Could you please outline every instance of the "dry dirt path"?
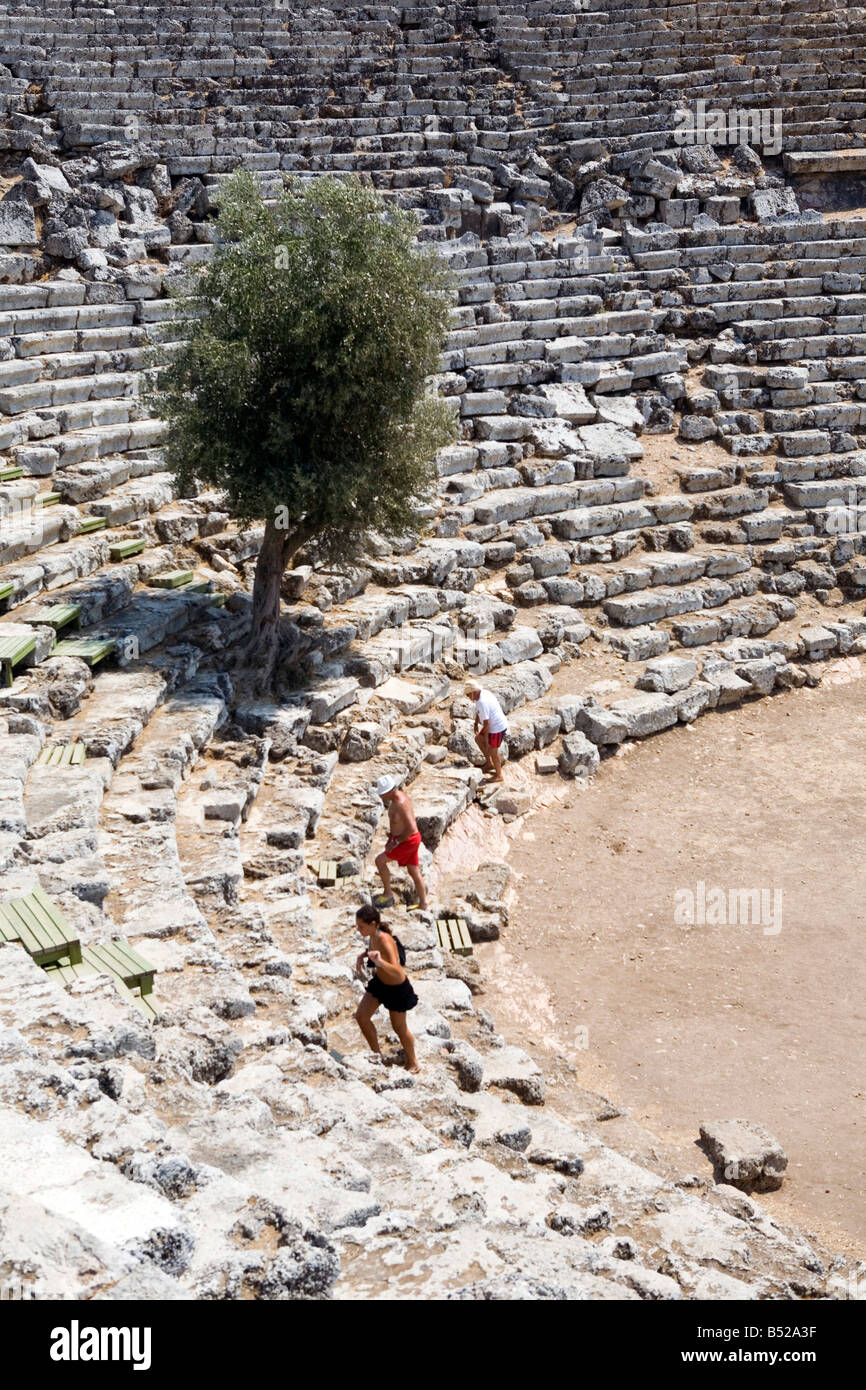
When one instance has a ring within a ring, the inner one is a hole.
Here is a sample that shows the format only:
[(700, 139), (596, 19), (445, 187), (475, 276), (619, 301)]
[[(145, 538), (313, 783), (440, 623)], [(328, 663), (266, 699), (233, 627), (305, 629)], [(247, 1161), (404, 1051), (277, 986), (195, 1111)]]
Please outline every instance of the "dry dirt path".
[[(658, 1136), (683, 1171), (709, 1175), (709, 1164), (695, 1145), (701, 1119), (742, 1116), (762, 1122), (779, 1137), (790, 1157), (783, 1190), (762, 1199), (772, 1213), (819, 1233), (830, 1245), (866, 1256), (866, 910), (862, 862), (866, 843), (866, 667), (855, 659), (839, 664), (837, 682), (759, 702), (658, 736), (603, 765), (593, 784), (522, 822), (508, 858), (519, 876), (506, 940), (479, 948), (488, 1006), (507, 1037), (530, 1048), (548, 1069), (563, 1056), (575, 1066), (573, 1085), (608, 1095)], [(766, 890), (764, 923), (684, 926), (674, 920), (679, 891), (698, 894), (701, 881), (707, 888)], [(569, 1068), (559, 1068), (558, 1107), (565, 1101)], [(774, 890), (781, 890), (781, 930), (776, 927)]]

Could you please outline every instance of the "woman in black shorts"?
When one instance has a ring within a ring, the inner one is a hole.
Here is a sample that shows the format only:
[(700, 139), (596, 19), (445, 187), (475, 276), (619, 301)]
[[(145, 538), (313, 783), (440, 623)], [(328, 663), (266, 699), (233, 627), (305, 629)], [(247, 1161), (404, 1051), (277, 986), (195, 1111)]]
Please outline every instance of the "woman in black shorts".
[(354, 1016), (373, 1053), (380, 1054), (378, 1037), (372, 1018), (381, 1003), (388, 1009), (391, 1023), (403, 1047), (408, 1071), (419, 1073), (414, 1038), (407, 1026), (406, 1013), (417, 1005), (418, 999), (405, 971), (405, 949), (382, 921), (378, 908), (365, 904), (356, 913), (356, 928), (368, 939), (369, 947), (358, 956), (355, 967), (356, 975), (363, 977), (363, 963), (367, 960), (375, 970)]

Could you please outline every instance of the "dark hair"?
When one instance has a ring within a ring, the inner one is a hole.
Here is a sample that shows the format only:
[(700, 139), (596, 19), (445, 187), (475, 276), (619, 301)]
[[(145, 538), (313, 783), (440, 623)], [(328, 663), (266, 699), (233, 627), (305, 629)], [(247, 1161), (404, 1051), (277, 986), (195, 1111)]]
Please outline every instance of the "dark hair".
[(379, 927), (381, 921), (381, 915), (378, 909), (372, 904), (364, 904), (356, 911), (356, 918), (367, 924), (374, 924)]

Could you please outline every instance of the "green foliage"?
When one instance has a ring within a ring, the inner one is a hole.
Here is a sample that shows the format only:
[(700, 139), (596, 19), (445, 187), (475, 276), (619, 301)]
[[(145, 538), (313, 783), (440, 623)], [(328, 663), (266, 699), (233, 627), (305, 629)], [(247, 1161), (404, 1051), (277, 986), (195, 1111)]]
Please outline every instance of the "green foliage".
[(274, 207), (264, 206), (252, 175), (239, 171), (223, 185), (219, 223), (221, 243), (214, 261), (201, 271), (186, 308), (199, 315), (187, 342), (160, 375), (154, 409), (169, 423), (167, 462), (187, 496), (204, 486), (224, 492), (227, 507), (242, 525), (263, 518), (313, 541), (320, 558), (339, 562), (355, 554), (369, 529), (403, 537), (423, 524), (419, 508), (433, 495), (436, 451), (455, 436), (453, 411), (426, 388), (426, 379), (437, 370), (452, 295), (449, 275), (435, 251), (413, 244), (417, 224), (410, 214), (385, 209), (378, 193), (357, 181), (325, 178), (290, 185)]

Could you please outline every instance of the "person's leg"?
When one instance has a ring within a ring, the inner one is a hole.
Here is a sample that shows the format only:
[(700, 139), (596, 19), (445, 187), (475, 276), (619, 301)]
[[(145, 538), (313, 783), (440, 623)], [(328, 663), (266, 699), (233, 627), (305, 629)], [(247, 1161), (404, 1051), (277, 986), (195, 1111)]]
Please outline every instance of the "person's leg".
[(484, 758), (484, 764), (483, 771), (486, 772), (493, 770), (491, 760), (491, 751), (486, 731), (482, 730), (475, 736), (475, 741)]
[(379, 1001), (366, 990), (353, 1016), (373, 1052), (381, 1055), (377, 1032), (372, 1019), (379, 1006)]
[(502, 765), (500, 747), (496, 747), (490, 746), (490, 757), (493, 765), (494, 775), (494, 781), (503, 783), (504, 779), (502, 769)]
[(418, 896), (418, 906), (421, 911), (426, 911), (428, 906), (427, 901), (426, 888), (422, 874), (419, 865), (408, 865), (407, 869), (414, 885)]
[(418, 1063), (415, 1051), (415, 1040), (408, 1027), (406, 1012), (389, 1012), (390, 1021), (405, 1053), (407, 1068), (411, 1073), (418, 1073), (420, 1069)]
[(375, 864), (381, 878), (383, 886), (383, 896), (388, 897), (391, 891), (391, 876), (385, 851), (382, 851), (375, 859)]

